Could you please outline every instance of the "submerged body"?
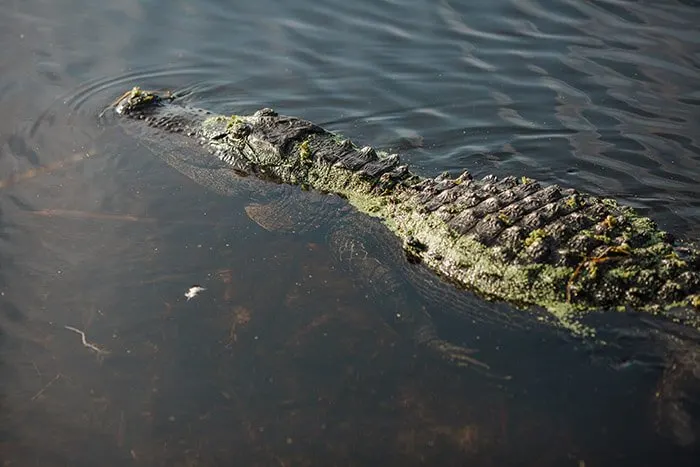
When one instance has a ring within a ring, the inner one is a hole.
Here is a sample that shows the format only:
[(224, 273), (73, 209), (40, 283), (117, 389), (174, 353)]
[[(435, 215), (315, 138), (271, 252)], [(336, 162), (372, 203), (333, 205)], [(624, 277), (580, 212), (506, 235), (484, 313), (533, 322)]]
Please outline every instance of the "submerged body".
[(467, 171), (454, 178), (445, 173), (434, 178), (423, 178), (410, 171), (396, 155), (378, 153), (369, 147), (362, 148), (310, 122), (263, 109), (250, 116), (222, 116), (174, 103), (170, 97), (134, 89), (123, 96), (114, 107), (119, 115), (144, 120), (148, 125), (196, 139), (238, 173), (342, 196), (360, 212), (380, 219), (402, 242), (409, 259), (424, 264), (454, 284), (489, 299), (506, 301), (520, 308), (535, 306), (544, 308), (562, 324), (578, 332), (590, 331), (577, 325), (581, 312), (592, 310), (631, 309), (661, 314), (696, 328), (700, 327), (700, 251), (680, 244), (645, 217), (611, 199), (603, 199), (554, 185), (544, 186), (528, 178), (488, 176), (476, 181)]

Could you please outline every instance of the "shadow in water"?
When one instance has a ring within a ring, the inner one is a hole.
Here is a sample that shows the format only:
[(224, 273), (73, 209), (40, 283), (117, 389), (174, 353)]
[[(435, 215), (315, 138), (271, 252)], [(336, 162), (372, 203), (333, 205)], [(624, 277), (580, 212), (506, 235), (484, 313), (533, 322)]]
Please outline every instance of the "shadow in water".
[(6, 231), (6, 224), (4, 212), (0, 205), (0, 460), (11, 440), (11, 434), (9, 426), (5, 418), (8, 411), (6, 404), (6, 394), (8, 382), (12, 380), (12, 375), (5, 360), (5, 353), (7, 345), (7, 336), (6, 323), (10, 321), (17, 321), (21, 316), (18, 310), (7, 300), (5, 295), (6, 285), (5, 276), (6, 272), (9, 268), (9, 261), (5, 253), (5, 245), (8, 239), (8, 235)]

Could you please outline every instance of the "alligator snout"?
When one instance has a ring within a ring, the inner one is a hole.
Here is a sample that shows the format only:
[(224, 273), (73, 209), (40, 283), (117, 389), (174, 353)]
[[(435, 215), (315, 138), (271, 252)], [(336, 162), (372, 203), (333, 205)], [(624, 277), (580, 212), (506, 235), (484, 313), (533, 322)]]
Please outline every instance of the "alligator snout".
[(121, 96), (112, 104), (117, 114), (124, 115), (142, 115), (148, 110), (160, 105), (165, 100), (170, 101), (174, 98), (168, 93), (160, 93), (153, 91), (146, 91), (137, 86)]

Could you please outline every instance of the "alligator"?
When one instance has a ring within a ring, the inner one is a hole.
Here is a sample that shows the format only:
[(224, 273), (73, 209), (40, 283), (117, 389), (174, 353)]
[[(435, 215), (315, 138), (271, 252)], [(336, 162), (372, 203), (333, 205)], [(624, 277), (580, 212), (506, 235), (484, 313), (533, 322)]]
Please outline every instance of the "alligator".
[[(619, 347), (633, 335), (632, 362), (645, 355), (653, 355), (651, 366), (664, 365), (654, 403), (658, 411), (659, 429), (682, 445), (695, 441), (694, 403), (686, 395), (700, 383), (700, 248), (677, 240), (650, 219), (615, 201), (523, 177), (489, 175), (476, 180), (467, 170), (455, 177), (446, 172), (430, 178), (418, 175), (395, 155), (360, 146), (308, 121), (263, 108), (250, 115), (220, 115), (188, 105), (169, 93), (142, 90), (136, 86), (109, 106), (129, 132), (145, 140), (155, 140), (159, 156), (178, 171), (226, 195), (248, 182), (261, 182), (247, 193), (273, 192), (273, 185), (307, 192), (304, 197), (291, 195), (293, 207), (283, 203), (271, 209), (256, 203), (246, 206), (246, 213), (264, 229), (279, 229), (278, 217), (309, 216), (309, 211), (331, 210), (340, 221), (331, 217), (329, 243), (341, 262), (350, 267), (379, 296), (394, 303), (385, 307), (394, 329), (410, 332), (415, 342), (450, 363), (471, 368), (502, 380), (510, 377), (492, 373), (489, 365), (473, 357), (473, 350), (440, 338), (427, 309), (414, 310), (413, 299), (428, 299), (432, 307), (456, 306), (461, 317), (522, 328), (542, 325), (597, 344)], [(596, 329), (595, 318), (623, 311), (634, 311), (627, 315), (639, 326), (617, 329), (605, 324)], [(508, 303), (507, 319), (499, 312), (475, 304), (489, 302)], [(212, 183), (204, 157), (216, 161), (216, 181)], [(400, 265), (410, 287), (401, 286), (393, 269)], [(395, 255), (388, 266), (376, 258), (378, 251)], [(321, 215), (313, 223), (328, 221)], [(519, 316), (526, 320), (526, 326), (520, 326)]]
[(489, 175), (477, 180), (466, 170), (454, 178), (447, 172), (431, 178), (415, 174), (397, 155), (378, 152), (369, 146), (359, 147), (347, 139), (300, 118), (281, 115), (266, 107), (250, 115), (223, 116), (179, 103), (171, 94), (145, 91), (136, 86), (112, 105), (118, 115), (138, 120), (169, 133), (180, 133), (199, 142), (240, 176), (248, 175), (309, 190), (340, 195), (359, 212), (378, 218), (401, 242), (409, 260), (423, 264), (451, 283), (488, 300), (505, 301), (521, 309), (543, 308), (560, 324), (580, 334), (593, 331), (578, 324), (586, 311), (627, 310), (650, 312), (700, 329), (700, 249), (673, 239), (672, 235), (658, 228), (652, 220), (611, 199), (597, 197), (554, 184), (544, 185), (527, 177)]

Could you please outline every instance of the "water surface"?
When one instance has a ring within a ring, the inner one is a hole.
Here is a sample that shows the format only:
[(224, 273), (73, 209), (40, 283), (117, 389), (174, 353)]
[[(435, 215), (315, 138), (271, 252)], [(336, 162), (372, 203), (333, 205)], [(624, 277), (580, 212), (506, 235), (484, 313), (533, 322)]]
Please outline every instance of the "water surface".
[[(131, 86), (177, 91), (192, 104), (222, 113), (248, 113), (265, 106), (317, 122), (360, 143), (397, 151), (424, 176), (467, 168), (477, 175), (522, 175), (617, 199), (635, 207), (684, 240), (695, 241), (700, 233), (700, 5), (691, 1), (588, 1), (560, 0), (288, 2), (264, 0), (232, 6), (221, 1), (169, 2), (127, 0), (115, 3), (28, 0), (2, 2), (0, 9), (0, 333), (0, 459), (7, 465), (461, 465), (693, 465), (700, 447), (698, 384), (685, 386), (681, 408), (657, 403), (673, 363), (628, 335), (615, 334), (622, 345), (602, 351), (534, 325), (526, 329), (493, 319), (518, 312), (505, 305), (469, 300), (468, 319), (435, 316), (443, 334), (479, 350), (478, 357), (514, 378), (508, 383), (435, 361), (384, 323), (381, 310), (391, 304), (363, 289), (338, 265), (322, 231), (292, 235), (264, 230), (246, 216), (247, 196), (223, 197), (173, 171), (145, 146), (97, 117), (106, 106)], [(182, 294), (195, 283), (208, 289), (189, 301)]]

